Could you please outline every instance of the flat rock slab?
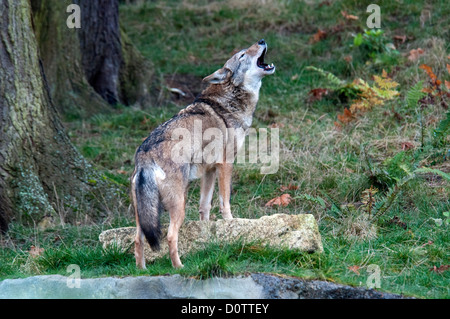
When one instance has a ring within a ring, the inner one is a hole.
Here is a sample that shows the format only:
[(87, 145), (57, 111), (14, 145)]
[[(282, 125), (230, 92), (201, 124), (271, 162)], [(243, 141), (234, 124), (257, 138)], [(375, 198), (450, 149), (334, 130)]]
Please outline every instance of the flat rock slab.
[[(178, 246), (180, 257), (192, 250), (198, 250), (204, 248), (209, 242), (232, 242), (238, 240), (289, 249), (310, 252), (322, 252), (323, 248), (317, 223), (312, 214), (289, 215), (285, 214), (276, 214), (255, 219), (249, 219), (235, 218), (231, 220), (203, 221), (189, 221), (182, 226), (179, 235)], [(126, 250), (133, 251), (136, 227), (127, 227), (108, 230), (101, 233), (99, 239), (104, 248), (114, 246)], [(167, 233), (168, 225), (162, 226), (161, 251), (152, 251), (149, 245), (145, 245), (144, 253), (146, 261), (150, 261), (168, 254)]]
[(113, 277), (88, 279), (81, 279), (77, 288), (72, 278), (59, 275), (38, 276), (21, 279), (7, 279), (0, 282), (0, 299), (138, 299), (171, 299), (175, 298), (192, 299), (395, 299), (404, 298), (400, 295), (380, 292), (372, 289), (358, 288), (321, 281), (300, 279), (291, 277), (283, 277), (267, 274), (250, 274), (252, 275), (229, 278), (214, 278), (203, 280), (183, 277), (179, 275), (165, 276), (148, 276), (117, 278)]

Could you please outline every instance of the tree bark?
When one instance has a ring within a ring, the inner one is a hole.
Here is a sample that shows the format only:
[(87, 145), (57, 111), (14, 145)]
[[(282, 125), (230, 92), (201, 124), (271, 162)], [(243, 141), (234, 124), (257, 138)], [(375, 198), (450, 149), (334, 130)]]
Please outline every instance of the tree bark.
[(28, 0), (0, 0), (0, 74), (0, 228), (5, 231), (9, 222), (13, 219), (36, 222), (45, 215), (54, 215), (69, 221), (75, 217), (75, 212), (94, 213), (100, 206), (98, 198), (103, 196), (106, 202), (112, 200), (113, 196), (108, 184), (85, 160), (70, 142), (59, 119), (57, 110), (52, 102), (38, 54), (38, 46), (32, 24), (30, 4)]
[(95, 1), (78, 1), (81, 8), (81, 23), (82, 27), (79, 31), (80, 47), (82, 54), (82, 63), (87, 79), (90, 84), (99, 95), (110, 104), (115, 104), (118, 102), (119, 72), (122, 62), (121, 41), (119, 23), (119, 19), (118, 0), (97, 0)]
[[(121, 103), (125, 105), (138, 104), (145, 107), (153, 104), (155, 98), (152, 94), (153, 80), (152, 66), (134, 47), (120, 28), (119, 21), (118, 0), (98, 0), (94, 1), (70, 0), (32, 0), (33, 16), (40, 53), (52, 97), (58, 109), (62, 114), (85, 117), (95, 113), (110, 110), (109, 104)], [(66, 11), (67, 6), (73, 3), (79, 4), (81, 11), (81, 28), (67, 28), (66, 21), (69, 15)]]

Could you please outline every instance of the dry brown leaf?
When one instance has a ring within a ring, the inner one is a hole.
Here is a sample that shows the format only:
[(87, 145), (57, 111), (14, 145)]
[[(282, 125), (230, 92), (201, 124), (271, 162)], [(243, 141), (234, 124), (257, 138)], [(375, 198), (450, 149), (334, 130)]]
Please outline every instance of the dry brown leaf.
[(277, 206), (281, 206), (285, 207), (289, 204), (292, 199), (290, 195), (288, 194), (284, 194), (280, 196), (272, 199), (264, 205), (266, 206), (264, 207), (272, 207), (276, 205)]
[(352, 266), (349, 266), (348, 269), (358, 275), (360, 275), (359, 271), (360, 267), (356, 265)]
[(280, 188), (280, 191), (285, 192), (283, 191), (290, 190), (298, 190), (299, 188), (299, 186), (298, 185), (294, 185), (290, 183), (288, 184), (290, 185), (286, 186), (282, 185)]
[(443, 273), (443, 272), (448, 270), (450, 267), (450, 265), (443, 265), (439, 267), (434, 266), (433, 268), (430, 268), (430, 271), (432, 271), (436, 273)]
[(325, 38), (326, 38), (327, 34), (328, 33), (320, 29), (318, 29), (317, 33), (313, 35), (311, 39), (310, 38), (310, 43), (315, 43), (320, 41)]
[(342, 129), (342, 126), (339, 122), (335, 121), (334, 120), (334, 125), (336, 130), (339, 131), (343, 130)]
[(445, 80), (445, 85), (448, 90), (450, 90), (450, 81)]
[(346, 19), (349, 20), (357, 20), (360, 18), (357, 16), (348, 14), (346, 11), (341, 11), (342, 16)]
[(328, 94), (328, 89), (324, 88), (318, 88), (310, 90), (309, 95), (310, 95), (309, 100), (311, 102), (316, 101), (320, 101), (323, 97), (324, 96)]
[(344, 57), (344, 60), (348, 63), (352, 62), (353, 58), (352, 55), (348, 55)]
[(31, 246), (29, 251), (29, 255), (34, 258), (39, 257), (44, 251), (44, 249), (37, 246), (38, 247), (34, 246)]
[(415, 145), (409, 142), (402, 142), (401, 145), (402, 150), (405, 151), (412, 149), (414, 149), (415, 146), (413, 146)]
[(397, 40), (401, 41), (402, 45), (406, 40), (407, 39), (406, 35), (395, 35), (394, 38), (394, 40)]
[(420, 48), (416, 49), (414, 49), (410, 50), (408, 58), (409, 61), (416, 61), (420, 56), (424, 54), (424, 50)]
[(345, 108), (343, 114), (338, 114), (337, 116), (339, 121), (345, 124), (350, 122), (355, 119), (355, 117), (351, 111), (347, 108)]
[(423, 64), (419, 66), (419, 68), (425, 70), (429, 77), (432, 81), (432, 82), (437, 84), (437, 81), (439, 81), (433, 71), (431, 67), (425, 64)]

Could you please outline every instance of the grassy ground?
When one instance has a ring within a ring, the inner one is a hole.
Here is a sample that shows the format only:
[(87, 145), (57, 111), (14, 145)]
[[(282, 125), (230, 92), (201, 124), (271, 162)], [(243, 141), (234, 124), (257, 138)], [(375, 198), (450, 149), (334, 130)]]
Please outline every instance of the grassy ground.
[[(203, 277), (260, 271), (330, 280), (346, 284), (366, 286), (372, 264), (379, 266), (381, 290), (427, 298), (446, 298), (450, 295), (449, 246), (449, 227), (444, 213), (450, 211), (450, 183), (447, 179), (450, 168), (448, 157), (449, 138), (447, 134), (438, 140), (435, 131), (449, 114), (438, 97), (419, 103), (408, 103), (408, 93), (421, 80), (425, 88), (431, 86), (429, 78), (419, 65), (427, 63), (442, 82), (450, 80), (446, 67), (450, 62), (448, 18), (450, 7), (446, 0), (429, 2), (415, 1), (380, 1), (383, 35), (366, 37), (360, 46), (355, 45), (355, 35), (364, 33), (368, 2), (362, 1), (258, 1), (156, 1), (138, 6), (121, 6), (121, 23), (141, 52), (154, 64), (157, 77), (161, 83), (160, 106), (150, 109), (119, 107), (117, 112), (68, 123), (70, 137), (83, 155), (104, 171), (107, 177), (126, 187), (133, 168), (133, 155), (136, 148), (151, 130), (177, 112), (183, 104), (168, 88), (183, 83), (183, 90), (198, 91), (201, 78), (218, 69), (234, 50), (246, 47), (263, 37), (270, 44), (266, 61), (277, 66), (276, 74), (264, 79), (253, 127), (278, 127), (280, 131), (280, 168), (276, 174), (261, 176), (258, 165), (238, 164), (233, 174), (232, 211), (235, 217), (253, 218), (276, 213), (313, 213), (318, 220), (324, 248), (323, 254), (302, 254), (237, 243), (224, 246), (212, 244), (204, 251), (193, 253), (183, 258), (184, 270), (172, 270), (168, 257), (155, 262), (145, 271), (135, 270), (133, 256), (114, 250), (102, 250), (97, 236), (103, 229), (134, 225), (133, 213), (111, 207), (110, 217), (100, 225), (80, 219), (79, 225), (60, 225), (56, 216), (50, 228), (26, 227), (15, 224), (2, 240), (4, 248), (0, 253), (0, 278), (56, 273), (65, 274), (68, 264), (79, 264), (83, 277), (115, 275), (119, 276), (174, 273)], [(327, 96), (312, 99), (310, 90), (330, 87), (330, 80), (307, 66), (313, 66), (332, 73), (347, 84), (358, 78), (373, 84), (373, 77), (385, 71), (398, 85), (399, 95), (357, 115), (350, 123), (344, 124), (336, 119), (356, 96), (351, 85), (329, 88)], [(199, 197), (198, 182), (194, 182), (190, 190), (187, 211), (187, 220), (198, 220), (197, 204)], [(265, 202), (288, 192), (293, 199), (287, 207), (265, 207)], [(414, 61), (408, 59), (411, 49), (423, 48), (423, 54)], [(215, 197), (212, 213), (219, 219), (218, 201)], [(444, 173), (417, 171), (420, 167), (430, 167)], [(342, 11), (358, 16), (358, 20), (343, 16)], [(33, 246), (45, 249), (32, 257)], [(290, 184), (297, 186), (288, 191), (280, 188)], [(314, 41), (319, 29), (326, 33)], [(129, 199), (124, 197), (124, 207), (128, 206)]]

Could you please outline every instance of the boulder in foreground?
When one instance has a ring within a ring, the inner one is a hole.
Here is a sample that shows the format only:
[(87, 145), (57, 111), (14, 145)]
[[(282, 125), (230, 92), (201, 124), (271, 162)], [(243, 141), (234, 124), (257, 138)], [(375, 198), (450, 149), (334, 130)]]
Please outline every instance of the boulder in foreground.
[[(257, 243), (274, 247), (310, 252), (323, 252), (321, 238), (315, 218), (310, 214), (289, 215), (285, 214), (276, 214), (255, 219), (249, 219), (235, 218), (231, 220), (203, 221), (190, 221), (184, 224), (180, 229), (178, 245), (180, 257), (192, 250), (200, 250), (211, 242), (231, 242), (239, 240), (245, 242)], [(101, 233), (99, 239), (104, 248), (115, 246), (124, 250), (134, 251), (134, 240), (136, 232), (136, 227), (128, 227), (108, 230)], [(161, 251), (152, 251), (149, 245), (145, 245), (144, 253), (146, 261), (152, 261), (168, 254), (167, 233), (167, 225), (162, 225)]]

